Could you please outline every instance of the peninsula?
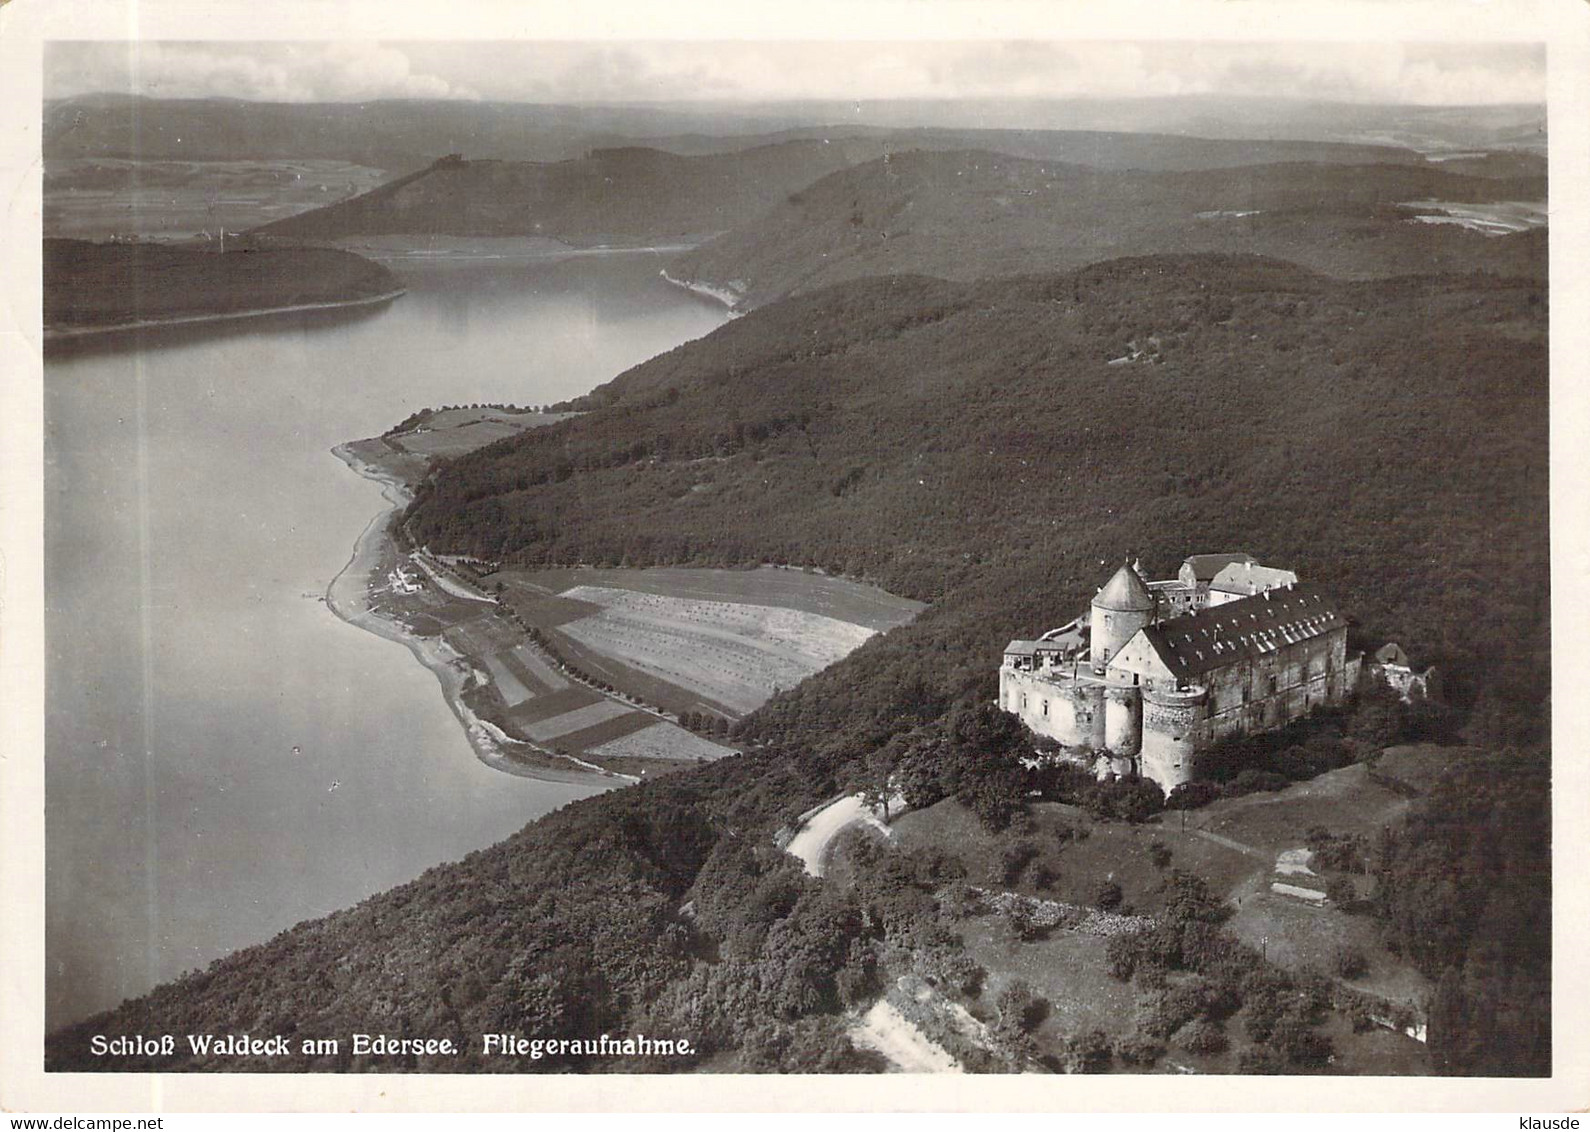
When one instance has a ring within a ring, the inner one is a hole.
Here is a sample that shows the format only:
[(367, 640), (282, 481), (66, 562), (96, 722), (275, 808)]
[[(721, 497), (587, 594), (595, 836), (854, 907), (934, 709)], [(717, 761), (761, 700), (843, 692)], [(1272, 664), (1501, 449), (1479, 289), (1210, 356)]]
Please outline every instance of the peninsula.
[(133, 242), (99, 243), (70, 239), (45, 239), (43, 250), (43, 323), (46, 343), (56, 343), (95, 335), (157, 327), (250, 318), (287, 313), (378, 305), (403, 295), (404, 287), (388, 269), (347, 251), (323, 248), (267, 246), (253, 240), (240, 241), (222, 251), (218, 245)]

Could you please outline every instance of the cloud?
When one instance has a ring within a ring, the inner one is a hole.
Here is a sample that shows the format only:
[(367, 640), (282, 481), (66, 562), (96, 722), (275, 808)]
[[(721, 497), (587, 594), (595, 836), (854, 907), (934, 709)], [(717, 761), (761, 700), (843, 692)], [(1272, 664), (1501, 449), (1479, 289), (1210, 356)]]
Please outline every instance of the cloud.
[(1539, 102), (1544, 99), (1544, 50), (1539, 44), (1247, 43), (1201, 41), (1079, 42), (1019, 40), (1008, 42), (556, 42), (283, 44), (229, 43), (52, 44), (46, 62), (52, 96), (120, 89), (170, 97), (222, 96), (277, 101), (357, 101), (386, 98), (467, 99), (549, 102), (613, 102), (940, 99), (1039, 99), (1209, 94), (1423, 104)]
[(174, 98), (225, 97), (262, 101), (353, 101), (396, 98), (439, 99), (479, 97), (472, 88), (434, 74), (416, 72), (403, 49), (371, 43), (345, 42), (314, 44), (199, 43), (140, 41), (128, 43), (51, 43), (44, 62), (51, 96), (111, 90)]

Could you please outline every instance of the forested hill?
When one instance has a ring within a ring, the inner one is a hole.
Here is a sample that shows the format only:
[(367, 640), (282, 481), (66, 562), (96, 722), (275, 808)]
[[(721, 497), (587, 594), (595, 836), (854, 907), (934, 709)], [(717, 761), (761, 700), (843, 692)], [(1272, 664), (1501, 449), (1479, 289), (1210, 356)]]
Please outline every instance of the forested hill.
[(1067, 620), (1127, 548), (1167, 572), (1190, 550), (1235, 546), (1337, 589), (1371, 634), (1388, 634), (1431, 663), (1533, 664), (1545, 618), (1546, 392), (1544, 291), (1535, 283), (1472, 275), (1341, 283), (1271, 259), (1205, 256), (1126, 259), (1063, 275), (961, 284), (918, 277), (862, 280), (771, 306), (634, 369), (575, 404), (598, 412), (491, 446), (446, 466), (411, 507), (413, 531), (434, 547), (527, 563), (797, 562), (875, 579), (896, 593), (978, 610), (976, 637), (959, 641), (944, 659), (980, 672), (1004, 640)]
[[(1534, 742), (1546, 713), (1548, 639), (1546, 296), (1537, 284), (1478, 275), (1347, 282), (1248, 257), (1161, 257), (1101, 264), (1075, 273), (967, 284), (920, 278), (858, 281), (764, 308), (631, 371), (588, 399), (589, 414), (499, 442), (443, 467), (413, 505), (408, 521), (431, 547), (521, 562), (798, 562), (861, 575), (935, 604), (913, 623), (882, 635), (742, 721), (746, 755), (568, 806), (501, 844), (336, 915), (306, 924), (49, 1039), (48, 1069), (107, 1069), (86, 1051), (92, 1033), (386, 1034), (455, 1038), (473, 1052), (452, 1060), (319, 1058), (120, 1061), (114, 1068), (614, 1070), (685, 1068), (655, 1062), (481, 1059), (476, 1035), (688, 1034), (715, 1067), (826, 1070), (847, 1065), (840, 1012), (879, 994), (869, 954), (880, 921), (841, 886), (813, 883), (770, 844), (774, 830), (810, 805), (856, 783), (892, 738), (991, 698), (1002, 644), (1069, 619), (1128, 551), (1164, 575), (1189, 551), (1244, 549), (1335, 590), (1372, 642), (1394, 635), (1419, 661), (1447, 666), (1459, 698), (1484, 686), (1510, 742)], [(1428, 921), (1426, 885), (1410, 895), (1407, 932), (1419, 936)]]
[(1454, 226), (1419, 222), (1398, 203), (1429, 200), (1465, 203), (1546, 199), (1545, 177), (1472, 177), (1421, 165), (1359, 165), (1294, 162), (1187, 171), (1108, 169), (1011, 157), (979, 151), (901, 153), (837, 172), (781, 202), (774, 210), (683, 256), (670, 271), (684, 278), (731, 289), (749, 306), (847, 279), (912, 271), (958, 279), (1066, 269), (1121, 256), (1196, 252), (1244, 252), (1275, 256), (1341, 277), (1387, 276), (1415, 271), (1483, 270), (1545, 278), (1544, 233), (1489, 238)]
[(224, 254), (212, 248), (144, 243), (95, 243), (72, 239), (43, 240), (43, 324), (49, 333), (244, 313), (319, 304), (357, 303), (401, 292), (401, 284), (385, 267), (343, 250), (324, 248), (262, 248), (241, 240)]
[(799, 188), (855, 160), (843, 144), (797, 141), (723, 154), (681, 156), (645, 147), (597, 150), (581, 158), (548, 163), (448, 158), (352, 199), (264, 225), (259, 231), (275, 236), (317, 239), (396, 233), (490, 236), (534, 235), (576, 244), (697, 237), (745, 223)]

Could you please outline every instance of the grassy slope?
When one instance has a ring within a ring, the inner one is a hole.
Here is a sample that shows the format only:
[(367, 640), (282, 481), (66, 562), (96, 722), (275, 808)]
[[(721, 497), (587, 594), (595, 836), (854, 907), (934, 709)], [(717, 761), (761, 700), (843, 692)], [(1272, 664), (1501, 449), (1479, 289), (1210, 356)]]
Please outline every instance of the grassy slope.
[(124, 245), (96, 244), (76, 240), (50, 239), (44, 241), (44, 326), (56, 328), (110, 325), (200, 315), (226, 314), (286, 306), (370, 298), (397, 290), (400, 285), (387, 269), (351, 253), (327, 249), (260, 249), (245, 247), (222, 254), (194, 248), (146, 244)]
[[(1483, 179), (1454, 175), (1429, 166), (1286, 163), (1223, 169), (1155, 173), (1095, 168), (969, 152), (904, 153), (836, 173), (795, 195), (766, 215), (680, 258), (674, 274), (714, 284), (739, 283), (749, 306), (847, 279), (901, 272), (921, 272), (961, 279), (1068, 268), (1120, 256), (1184, 252), (1248, 252), (1281, 257), (1340, 276), (1383, 276), (1415, 270), (1466, 270), (1484, 267), (1510, 274), (1543, 273), (1542, 237), (1496, 238), (1409, 222), (1394, 203), (1426, 199), (1465, 201), (1545, 198), (1544, 178)], [(1225, 210), (1258, 215), (1199, 218), (1198, 214)]]
[[(843, 565), (936, 606), (758, 711), (746, 730), (773, 745), (674, 778), (574, 804), (501, 844), (346, 911), (299, 927), (50, 1039), (49, 1067), (107, 1068), (81, 1052), (90, 1033), (220, 1031), (472, 1035), (500, 1029), (573, 1035), (688, 1023), (704, 1036), (726, 1016), (773, 1026), (815, 1007), (809, 992), (837, 960), (794, 934), (824, 924), (820, 894), (798, 896), (813, 915), (787, 917), (796, 878), (739, 882), (736, 859), (763, 853), (779, 824), (845, 784), (869, 748), (964, 696), (984, 697), (1004, 639), (1068, 616), (1128, 546), (1161, 571), (1191, 550), (1240, 546), (1337, 587), (1373, 632), (1394, 632), (1415, 654), (1460, 666), (1481, 656), (1527, 699), (1541, 698), (1547, 611), (1544, 297), (1535, 285), (1474, 278), (1342, 284), (1269, 262), (1169, 259), (1103, 265), (1074, 275), (966, 286), (919, 279), (855, 284), (766, 309), (633, 371), (591, 401), (601, 411), (498, 443), (447, 466), (412, 517), (431, 545), (526, 559), (740, 562), (794, 556)], [(706, 917), (715, 906), (766, 909), (765, 952), (719, 961), (677, 910), (688, 897)], [(1106, 368), (1126, 340), (1153, 332), (1164, 342), (1164, 364)], [(370, 1068), (559, 1069), (556, 1063), (488, 1063), (470, 1057), (448, 1062), (373, 1062)], [(294, 1060), (212, 1068), (330, 1068), (347, 1062)], [(611, 1062), (580, 1069), (664, 1068)]]

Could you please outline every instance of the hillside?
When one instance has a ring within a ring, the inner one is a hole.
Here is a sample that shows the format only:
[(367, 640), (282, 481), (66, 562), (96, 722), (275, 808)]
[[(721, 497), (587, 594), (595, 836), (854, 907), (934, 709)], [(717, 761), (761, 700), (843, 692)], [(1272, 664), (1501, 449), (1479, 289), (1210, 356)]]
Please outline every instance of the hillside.
[(355, 198), (265, 225), (256, 231), (276, 237), (319, 239), (398, 233), (474, 236), (543, 236), (574, 244), (689, 238), (743, 224), (801, 186), (851, 162), (844, 148), (810, 140), (723, 154), (685, 157), (645, 148), (597, 150), (580, 159), (550, 163), (446, 158)]
[(392, 295), (402, 288), (388, 269), (346, 251), (310, 248), (258, 248), (243, 242), (223, 253), (205, 247), (156, 244), (100, 244), (68, 239), (45, 239), (43, 246), (43, 323), (47, 332), (68, 332), (132, 324), (229, 315), (301, 305), (349, 303)]
[[(47, 1068), (108, 1068), (83, 1052), (91, 1033), (380, 1033), (457, 1038), (470, 1052), (457, 1058), (336, 1058), (131, 1060), (114, 1068), (662, 1071), (701, 1061), (484, 1058), (474, 1034), (688, 1033), (711, 1069), (876, 1069), (842, 1037), (842, 1010), (874, 1000), (887, 962), (954, 951), (927, 892), (945, 878), (880, 876), (878, 895), (810, 880), (769, 842), (797, 812), (863, 780), (871, 761), (921, 726), (940, 727), (976, 752), (1003, 642), (1068, 619), (1128, 549), (1161, 575), (1189, 551), (1240, 547), (1336, 590), (1369, 641), (1393, 635), (1415, 656), (1450, 670), (1455, 696), (1500, 710), (1509, 743), (1537, 742), (1548, 683), (1546, 295), (1537, 284), (1476, 276), (1337, 282), (1276, 261), (1206, 256), (1122, 260), (1068, 274), (966, 284), (921, 278), (858, 281), (767, 307), (624, 374), (583, 402), (589, 414), (503, 440), (445, 465), (411, 508), (408, 523), (430, 546), (523, 564), (794, 561), (870, 578), (934, 606), (743, 720), (747, 755), (566, 807), (505, 842), (333, 916), (302, 925), (48, 1040)], [(1429, 961), (1463, 960), (1467, 920)], [(1417, 935), (1430, 912), (1420, 887), (1405, 929)], [(1455, 984), (1452, 1016), (1481, 1001)]]
[(744, 307), (856, 277), (917, 272), (958, 279), (1062, 269), (1129, 255), (1240, 251), (1282, 258), (1337, 276), (1356, 277), (1479, 269), (1544, 278), (1544, 237), (1535, 233), (1490, 239), (1449, 226), (1420, 223), (1394, 205), (1411, 201), (1483, 202), (1545, 199), (1544, 177), (1480, 178), (1448, 173), (1434, 166), (1291, 163), (1179, 172), (1112, 170), (1014, 158), (983, 151), (901, 153), (833, 174), (781, 202), (773, 211), (679, 258), (672, 274), (742, 294)]
[[(687, 156), (640, 146), (592, 150), (578, 158), (551, 163), (446, 158), (357, 197), (264, 226), (261, 231), (280, 236), (317, 238), (394, 233), (551, 236), (577, 243), (603, 239), (667, 238), (716, 232), (742, 225), (762, 232), (765, 212), (805, 196), (807, 186), (839, 171), (876, 161), (911, 162), (915, 154), (888, 156), (904, 143), (939, 154), (951, 164), (968, 156), (960, 147), (971, 144), (1035, 159), (1116, 171), (1117, 177), (1136, 186), (1140, 176), (1131, 170), (1206, 171), (1267, 160), (1278, 163), (1337, 162), (1356, 171), (1363, 162), (1406, 167), (1407, 175), (1391, 184), (1426, 187), (1456, 182), (1433, 172), (1408, 150), (1282, 142), (1208, 141), (1163, 136), (1049, 131), (908, 131), (897, 134), (868, 131), (830, 137), (804, 129), (773, 143), (736, 148), (719, 138), (711, 150)], [(1465, 199), (1519, 192), (1514, 180), (1464, 182)], [(1188, 189), (1215, 200), (1221, 183)], [(1357, 184), (1360, 174), (1332, 180)]]

